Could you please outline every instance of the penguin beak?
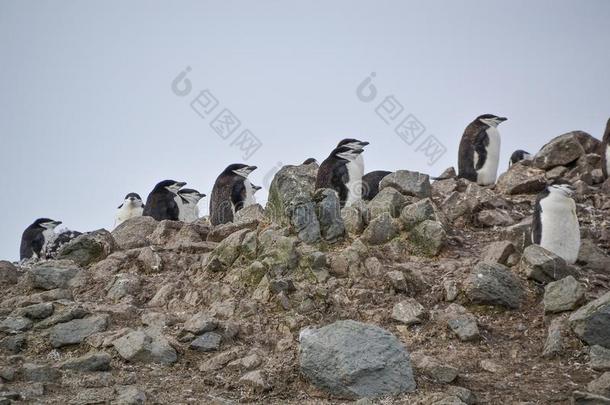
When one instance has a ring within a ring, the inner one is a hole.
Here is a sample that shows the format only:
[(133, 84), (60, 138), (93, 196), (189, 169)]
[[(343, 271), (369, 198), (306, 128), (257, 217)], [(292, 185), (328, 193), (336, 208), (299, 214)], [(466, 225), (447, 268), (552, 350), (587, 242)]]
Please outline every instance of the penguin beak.
[(177, 182), (176, 185), (177, 186), (180, 188), (184, 187), (187, 183), (185, 182)]
[(497, 121), (502, 122), (506, 121), (508, 119), (505, 117), (497, 117)]
[(257, 169), (257, 166), (248, 166), (248, 171), (251, 172), (252, 172)]
[(56, 227), (57, 226), (61, 224), (63, 223), (60, 221), (53, 221), (53, 223)]
[(362, 147), (369, 145), (370, 143), (366, 141), (361, 141), (360, 144)]

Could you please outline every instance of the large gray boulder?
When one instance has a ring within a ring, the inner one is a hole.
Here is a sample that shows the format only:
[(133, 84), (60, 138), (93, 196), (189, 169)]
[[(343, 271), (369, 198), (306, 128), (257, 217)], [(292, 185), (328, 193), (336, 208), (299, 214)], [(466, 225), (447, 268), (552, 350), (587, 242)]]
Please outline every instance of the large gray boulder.
[(379, 185), (380, 192), (387, 187), (392, 187), (404, 195), (422, 198), (431, 197), (431, 187), (428, 175), (417, 172), (414, 172), (406, 170), (399, 170), (386, 176), (382, 179)]
[(379, 245), (388, 242), (399, 234), (400, 229), (399, 220), (392, 218), (390, 214), (386, 212), (373, 219), (369, 224), (363, 233), (362, 237), (361, 237), (364, 242), (370, 245)]
[(373, 398), (415, 391), (415, 383), (408, 352), (398, 339), (387, 331), (379, 327), (350, 320), (336, 322), (318, 329), (307, 329), (301, 332), (300, 341), (300, 364), (301, 372), (317, 387), (335, 396), (347, 398)]
[(100, 314), (81, 319), (75, 319), (68, 322), (58, 324), (53, 327), (49, 335), (49, 338), (52, 346), (56, 348), (68, 345), (81, 343), (84, 339), (93, 334), (98, 332), (102, 332), (106, 330), (108, 323), (108, 314)]
[(129, 333), (116, 340), (112, 344), (122, 358), (130, 362), (145, 363), (155, 363), (167, 365), (176, 362), (178, 357), (175, 350), (163, 336), (159, 335), (149, 334), (142, 330)]
[(51, 290), (59, 288), (66, 288), (70, 287), (74, 278), (81, 273), (82, 269), (71, 261), (67, 260), (61, 260), (57, 261), (51, 261), (45, 262), (31, 269), (29, 273), (30, 279), (34, 288), (38, 288), (46, 290)]
[(283, 226), (289, 226), (293, 228), (300, 239), (310, 243), (318, 241), (320, 237), (320, 225), (317, 218), (315, 204), (312, 198), (315, 188), (318, 165), (312, 164), (293, 166), (284, 166), (275, 175), (270, 186), (268, 199), (265, 209), (265, 214), (270, 220)]
[(104, 229), (100, 229), (92, 232), (80, 235), (66, 244), (62, 246), (58, 253), (58, 259), (64, 259), (71, 260), (81, 266), (86, 266), (104, 259), (115, 250), (116, 244), (110, 232)]
[(578, 257), (578, 263), (582, 265), (585, 269), (607, 274), (610, 273), (610, 256), (608, 255), (601, 249), (590, 239), (584, 239), (581, 241), (581, 245)]
[(570, 275), (560, 280), (550, 283), (546, 286), (543, 300), (545, 313), (550, 313), (568, 311), (575, 309), (584, 299), (586, 290), (585, 286), (577, 281), (574, 277)]
[(2, 260), (0, 263), (0, 286), (8, 285), (12, 284), (16, 284), (18, 280), (18, 270), (11, 262)]
[(546, 186), (545, 171), (537, 168), (532, 167), (521, 162), (518, 162), (510, 167), (508, 171), (502, 174), (498, 179), (495, 189), (504, 194), (510, 195), (519, 194), (533, 194), (542, 191)]
[(542, 283), (547, 283), (561, 279), (575, 273), (571, 269), (564, 259), (538, 245), (529, 245), (524, 251), (522, 257), (520, 266), (527, 277)]
[(367, 205), (368, 220), (373, 219), (384, 213), (388, 213), (393, 217), (398, 217), (402, 209), (407, 203), (406, 197), (397, 190), (391, 187), (386, 187), (379, 192)]
[(151, 244), (148, 238), (155, 230), (158, 224), (156, 220), (151, 217), (144, 216), (132, 218), (122, 223), (111, 232), (118, 248), (122, 250), (126, 250), (148, 246)]
[(545, 145), (542, 148), (535, 156), (533, 162), (536, 167), (546, 170), (551, 169), (557, 166), (564, 166), (575, 161), (586, 153), (574, 132), (571, 132), (555, 138)]
[(345, 231), (344, 223), (341, 214), (341, 206), (339, 198), (335, 190), (330, 189), (318, 189), (315, 193), (313, 198), (316, 204), (316, 213), (320, 228), (322, 237), (329, 242), (335, 242), (344, 235)]
[(523, 292), (523, 288), (520, 284), (516, 276), (506, 266), (496, 263), (479, 262), (473, 269), (465, 281), (464, 290), (466, 295), (473, 303), (502, 306), (509, 308), (519, 308)]
[(602, 296), (580, 308), (569, 316), (570, 326), (576, 335), (582, 340), (590, 345), (599, 345), (610, 349), (610, 291)]

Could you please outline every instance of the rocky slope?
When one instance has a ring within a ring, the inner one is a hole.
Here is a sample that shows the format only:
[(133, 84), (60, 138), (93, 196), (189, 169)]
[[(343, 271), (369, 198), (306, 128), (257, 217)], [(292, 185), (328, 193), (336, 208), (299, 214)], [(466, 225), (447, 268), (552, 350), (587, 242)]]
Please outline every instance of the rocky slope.
[[(580, 131), (556, 138), (541, 150), (534, 160), (513, 165), (491, 189), (454, 178), (431, 183), (426, 175), (401, 170), (383, 179), (376, 199), (341, 210), (335, 192), (313, 189), (317, 165), (283, 167), (272, 182), (268, 207), (252, 206), (239, 212), (235, 223), (211, 227), (203, 220), (190, 224), (141, 217), (127, 221), (111, 233), (101, 229), (81, 236), (62, 249), (57, 259), (23, 266), (0, 261), (0, 283), (4, 292), (0, 305), (0, 404), (21, 400), (46, 403), (215, 403), (350, 403), (411, 404), (610, 403), (610, 346), (610, 266), (609, 245), (610, 181), (602, 179), (596, 141)], [(574, 183), (583, 242), (576, 266), (529, 242), (532, 202), (548, 181), (563, 176)]]

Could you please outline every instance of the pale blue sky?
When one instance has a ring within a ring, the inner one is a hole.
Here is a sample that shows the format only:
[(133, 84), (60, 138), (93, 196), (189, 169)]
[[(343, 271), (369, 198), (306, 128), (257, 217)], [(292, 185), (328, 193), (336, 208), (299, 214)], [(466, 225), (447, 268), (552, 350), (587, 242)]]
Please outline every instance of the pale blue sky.
[[(264, 144), (248, 162), (260, 167), (252, 176), (254, 184), (264, 185), (265, 175), (279, 163), (298, 163), (310, 156), (323, 160), (341, 137), (356, 137), (372, 142), (364, 154), (368, 169), (412, 169), (436, 174), (456, 163), (456, 149), (465, 126), (478, 114), (493, 113), (510, 118), (500, 128), (503, 139), (501, 170), (513, 149), (522, 148), (534, 152), (553, 136), (578, 128), (600, 137), (610, 113), (610, 1), (308, 1), (46, 1), (0, 0), (0, 184), (5, 196), (1, 199), (0, 258), (17, 259), (21, 231), (40, 216), (61, 220), (72, 229), (83, 231), (112, 226), (115, 210), (126, 193), (134, 191), (145, 197), (156, 182), (171, 177), (209, 194), (216, 176), (227, 164), (242, 161), (242, 151), (210, 129), (211, 117), (201, 118), (188, 105), (200, 90), (209, 89), (220, 103), (218, 109), (229, 108), (240, 120)], [(424, 155), (405, 143), (375, 113), (375, 107), (386, 95), (392, 95), (427, 127), (423, 137), (433, 134), (447, 147), (447, 153), (431, 167)], [(193, 91), (188, 97), (178, 97), (171, 90), (171, 81), (189, 65)], [(356, 98), (356, 87), (372, 71), (378, 99), (368, 104)]]

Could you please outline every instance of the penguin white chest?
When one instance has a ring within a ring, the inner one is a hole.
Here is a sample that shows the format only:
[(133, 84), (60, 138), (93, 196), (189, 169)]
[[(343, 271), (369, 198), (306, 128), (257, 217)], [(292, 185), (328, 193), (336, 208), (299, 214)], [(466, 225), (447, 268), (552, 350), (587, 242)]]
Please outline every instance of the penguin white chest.
[(607, 145), (605, 153), (606, 155), (606, 171), (610, 176), (610, 144), (608, 145)]
[(364, 174), (364, 164), (363, 157), (360, 155), (353, 161), (348, 162), (346, 166), (348, 173), (348, 181), (346, 185), (348, 192), (345, 206), (349, 206), (362, 197), (362, 178)]
[(569, 263), (576, 262), (580, 248), (580, 232), (575, 203), (571, 198), (552, 194), (540, 201), (541, 211), (541, 238), (540, 245), (544, 248), (552, 252), (561, 257)]
[(245, 207), (256, 204), (256, 201), (254, 195), (254, 189), (251, 182), (247, 179), (245, 179), (244, 182), (245, 190), (246, 194), (244, 202), (244, 207)]
[(118, 210), (115, 217), (115, 227), (119, 225), (125, 221), (131, 218), (142, 216), (143, 211), (143, 207), (137, 207), (131, 206), (127, 204), (122, 204), (124, 205), (120, 208)]
[(190, 201), (186, 202), (182, 201), (182, 199), (178, 197), (176, 201), (178, 205), (179, 209), (179, 220), (186, 223), (190, 223), (194, 222), (199, 219), (199, 209), (197, 203)]
[[(498, 129), (494, 127), (490, 127), (486, 130), (489, 139), (489, 143), (486, 148), (487, 153), (485, 161), (481, 169), (477, 170), (477, 183), (480, 185), (490, 185), (495, 183), (497, 176), (501, 141)], [(476, 151), (475, 156), (476, 158)]]

